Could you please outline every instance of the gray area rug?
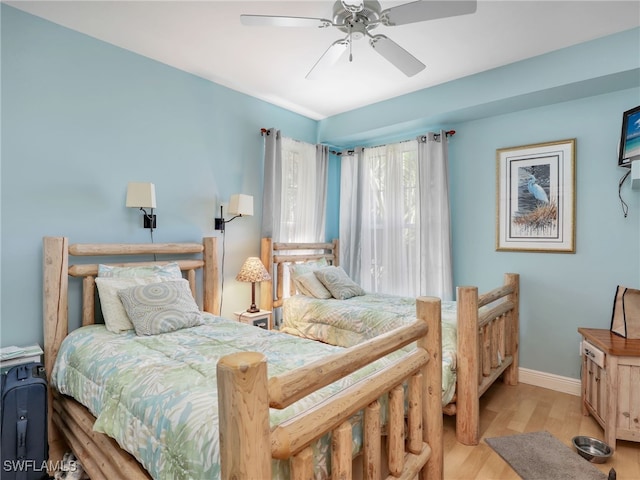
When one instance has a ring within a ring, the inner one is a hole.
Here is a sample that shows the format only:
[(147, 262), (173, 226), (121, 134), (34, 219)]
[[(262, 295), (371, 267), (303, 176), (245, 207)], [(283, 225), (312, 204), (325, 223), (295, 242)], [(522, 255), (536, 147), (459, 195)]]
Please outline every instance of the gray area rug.
[(485, 438), (486, 443), (502, 457), (518, 474), (524, 480), (607, 480), (607, 476), (588, 461), (548, 432), (541, 431), (537, 432), (490, 438)]

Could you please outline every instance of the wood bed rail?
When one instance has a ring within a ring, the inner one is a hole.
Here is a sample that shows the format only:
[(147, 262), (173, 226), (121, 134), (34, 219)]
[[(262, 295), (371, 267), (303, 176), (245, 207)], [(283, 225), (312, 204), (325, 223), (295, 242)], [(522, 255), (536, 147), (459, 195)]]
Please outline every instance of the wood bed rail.
[(457, 384), (455, 408), (446, 413), (456, 413), (456, 435), (459, 442), (468, 445), (477, 445), (480, 437), (479, 414), (479, 398), (499, 376), (503, 375), (503, 381), (511, 386), (518, 383), (519, 317), (519, 274), (507, 273), (504, 277), (504, 284), (480, 296), (477, 287), (457, 287), (457, 320), (458, 340), (457, 349), (465, 355), (458, 355), (457, 372)]
[[(322, 359), (282, 375), (270, 378), (269, 382), (270, 402), (270, 407), (282, 409), (317, 389), (328, 385), (378, 359), (413, 342), (419, 337), (426, 335), (428, 327), (422, 322), (414, 322), (413, 324), (393, 330), (377, 337), (364, 344), (357, 345), (344, 351)], [(322, 381), (317, 381), (321, 375)]]
[[(393, 364), (367, 377), (312, 408), (270, 429), (268, 404), (266, 400), (282, 394), (282, 385), (295, 384), (303, 391), (321, 374), (334, 370), (344, 376), (355, 370), (333, 355), (324, 362), (315, 362), (312, 369), (304, 372), (308, 382), (303, 382), (300, 373), (295, 371), (282, 375), (271, 385), (267, 379), (266, 358), (261, 354), (244, 352), (223, 357), (218, 364), (220, 436), (222, 480), (240, 478), (271, 478), (271, 458), (290, 458), (291, 479), (311, 478), (313, 474), (311, 443), (327, 433), (332, 431), (332, 478), (352, 478), (352, 427), (348, 417), (363, 409), (363, 479), (380, 478), (381, 472), (388, 472), (397, 477), (443, 479), (442, 415), (441, 404), (442, 373), (441, 366), (441, 308), (439, 298), (418, 298), (416, 309), (418, 320), (404, 331), (408, 342), (417, 341), (417, 348), (399, 359)], [(380, 395), (382, 391), (389, 392), (387, 436), (388, 460), (384, 466), (380, 464), (381, 454)], [(391, 348), (392, 337), (386, 336), (375, 343), (381, 350), (370, 349), (379, 359)], [(408, 408), (406, 416), (403, 383), (407, 384)], [(294, 399), (300, 397), (292, 386), (290, 394)], [(346, 350), (345, 360), (356, 346)]]

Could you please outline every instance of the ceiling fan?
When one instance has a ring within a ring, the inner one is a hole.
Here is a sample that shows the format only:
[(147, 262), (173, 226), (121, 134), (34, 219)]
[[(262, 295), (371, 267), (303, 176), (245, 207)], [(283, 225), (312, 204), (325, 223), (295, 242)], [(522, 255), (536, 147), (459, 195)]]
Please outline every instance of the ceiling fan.
[(323, 28), (335, 27), (347, 35), (335, 41), (324, 53), (307, 74), (305, 78), (312, 78), (315, 73), (334, 64), (349, 50), (349, 60), (352, 61), (351, 45), (353, 41), (368, 37), (372, 48), (406, 75), (410, 77), (422, 71), (425, 67), (423, 63), (402, 47), (384, 35), (373, 35), (369, 32), (381, 25), (389, 27), (448, 17), (475, 13), (477, 6), (477, 0), (432, 0), (416, 1), (400, 5), (383, 10), (377, 0), (339, 0), (334, 3), (332, 19), (304, 17), (262, 15), (241, 14), (242, 25), (256, 26), (312, 27)]

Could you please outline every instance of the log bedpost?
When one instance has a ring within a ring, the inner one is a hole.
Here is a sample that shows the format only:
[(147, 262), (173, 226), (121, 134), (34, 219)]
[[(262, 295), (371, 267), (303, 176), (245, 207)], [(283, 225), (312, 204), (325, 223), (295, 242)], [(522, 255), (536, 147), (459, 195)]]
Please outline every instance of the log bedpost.
[(211, 313), (215, 315), (221, 315), (220, 308), (220, 302), (217, 293), (219, 290), (218, 286), (219, 280), (219, 275), (217, 263), (217, 239), (214, 237), (205, 237), (203, 240), (203, 259), (205, 264), (203, 272), (203, 311)]
[[(64, 237), (43, 237), (43, 281), (44, 359), (47, 380), (50, 381), (54, 363), (61, 344), (68, 332), (68, 239)], [(59, 432), (53, 422), (53, 393), (51, 388), (48, 388), (48, 441), (50, 446), (58, 442), (61, 437)]]
[(428, 331), (426, 336), (418, 340), (418, 347), (426, 349), (429, 354), (429, 361), (423, 368), (422, 376), (423, 382), (423, 400), (422, 404), (423, 412), (422, 416), (423, 422), (423, 439), (431, 448), (431, 455), (420, 478), (437, 479), (443, 479), (444, 461), (442, 395), (442, 359), (440, 354), (442, 349), (441, 314), (441, 300), (436, 297), (418, 297), (416, 304), (417, 319), (428, 323)]
[(457, 287), (457, 351), (465, 353), (457, 356), (456, 436), (458, 441), (466, 445), (477, 445), (479, 441), (479, 386), (478, 382), (479, 374), (479, 355), (480, 351), (478, 327), (478, 287)]
[(271, 479), (271, 450), (267, 370), (266, 356), (256, 352), (241, 352), (222, 357), (217, 365), (221, 476), (222, 480), (240, 480)]
[(513, 357), (513, 363), (505, 370), (503, 380), (505, 384), (512, 385), (517, 385), (519, 381), (519, 274), (511, 273), (505, 273), (505, 285), (513, 286), (513, 292), (507, 296), (507, 300), (513, 303), (514, 307), (509, 315), (510, 319), (508, 330), (507, 342), (508, 354)]
[(260, 307), (262, 310), (271, 311), (273, 310), (273, 279), (276, 272), (273, 271), (273, 263), (272, 238), (262, 238), (261, 243), (261, 260), (265, 268), (271, 277), (271, 280), (264, 281), (260, 283)]

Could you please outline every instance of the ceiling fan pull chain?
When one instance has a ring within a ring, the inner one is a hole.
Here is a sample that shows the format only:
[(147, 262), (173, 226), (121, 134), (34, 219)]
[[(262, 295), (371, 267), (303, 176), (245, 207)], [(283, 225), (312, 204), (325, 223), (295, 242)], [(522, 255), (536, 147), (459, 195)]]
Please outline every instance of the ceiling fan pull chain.
[(349, 62), (352, 62), (352, 37), (351, 32), (352, 24), (353, 23), (349, 22), (348, 26), (348, 30), (349, 48)]

